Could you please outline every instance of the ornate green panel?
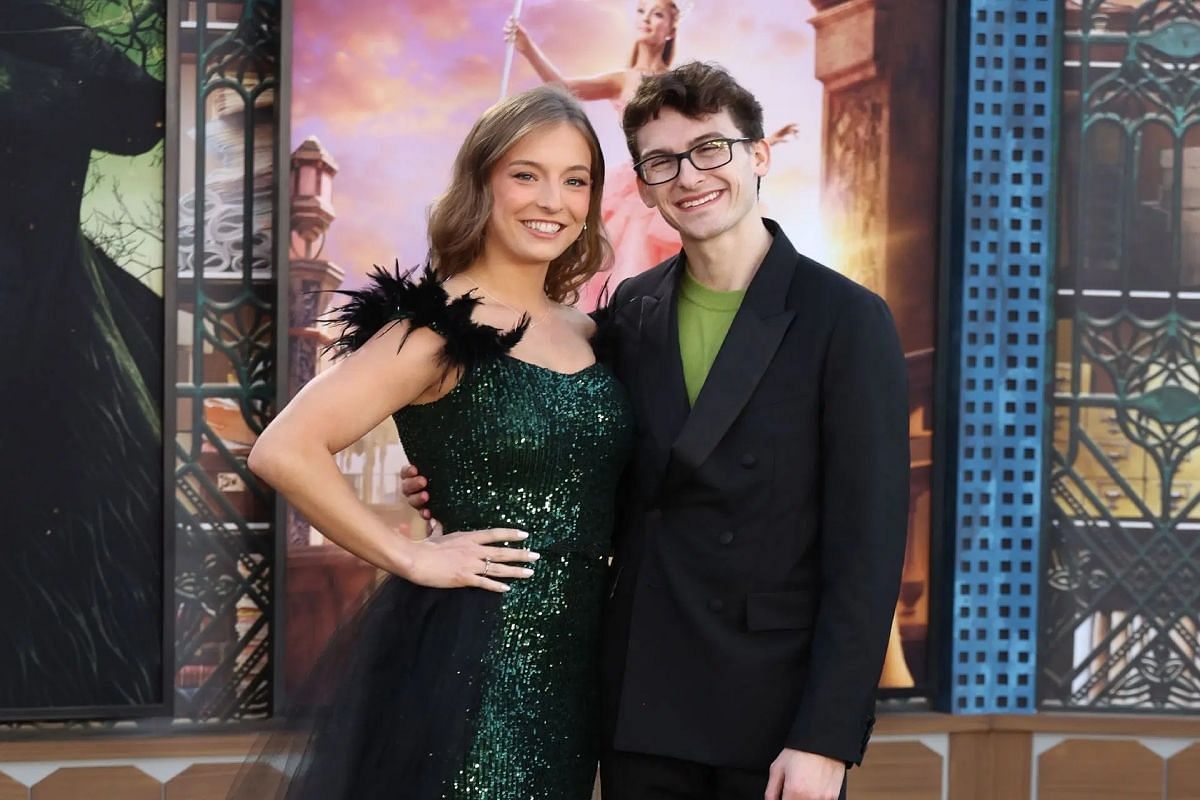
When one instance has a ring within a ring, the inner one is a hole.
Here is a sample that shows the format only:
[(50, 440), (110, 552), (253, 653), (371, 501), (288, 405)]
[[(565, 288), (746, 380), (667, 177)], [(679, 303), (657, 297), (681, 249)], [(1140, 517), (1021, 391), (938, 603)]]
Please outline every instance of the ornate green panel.
[(274, 398), (276, 272), (271, 248), (274, 198), (280, 6), (276, 0), (249, 0), (241, 4), (183, 4), (180, 38), (183, 57), (181, 88), (185, 135), (192, 121), (191, 152), (180, 161), (195, 166), (181, 178), (179, 271), (177, 277), (179, 321), (175, 398), (179, 421), (175, 442), (176, 530), (176, 717), (204, 721), (268, 716), (272, 703), (273, 499), (245, 466), (245, 456), (269, 416)]
[(1200, 151), (1200, 5), (1182, 0), (1155, 0), (1132, 7), (1092, 0), (1073, 0), (1066, 5), (1061, 201), (1063, 224), (1058, 262), (1057, 343), (1050, 490), (1053, 499), (1042, 601), (1041, 706), (1109, 710), (1191, 710), (1200, 709), (1200, 485)]

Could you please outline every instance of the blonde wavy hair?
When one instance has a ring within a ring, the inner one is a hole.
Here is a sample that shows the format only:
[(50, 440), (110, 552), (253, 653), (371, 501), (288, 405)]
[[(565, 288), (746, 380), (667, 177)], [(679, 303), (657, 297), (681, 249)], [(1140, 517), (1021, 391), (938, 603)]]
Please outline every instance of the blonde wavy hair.
[(456, 156), (448, 189), (431, 206), (428, 223), (431, 267), (442, 281), (468, 268), (483, 252), (487, 223), (494, 204), (490, 184), (493, 168), (513, 145), (531, 132), (545, 125), (569, 123), (582, 133), (591, 152), (590, 201), (584, 233), (549, 265), (544, 290), (554, 302), (572, 304), (578, 300), (580, 288), (594, 275), (610, 266), (613, 252), (601, 222), (601, 203), (605, 172), (604, 160), (598, 137), (579, 103), (561, 88), (545, 85), (512, 96), (489, 108), (472, 127)]

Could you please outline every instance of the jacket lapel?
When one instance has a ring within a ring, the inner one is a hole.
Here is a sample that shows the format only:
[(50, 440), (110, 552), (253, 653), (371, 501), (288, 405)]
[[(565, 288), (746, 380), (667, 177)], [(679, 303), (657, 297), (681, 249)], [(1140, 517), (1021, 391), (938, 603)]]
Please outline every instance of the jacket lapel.
[(665, 473), (673, 442), (679, 434), (688, 415), (688, 404), (680, 354), (676, 308), (676, 295), (683, 258), (677, 256), (655, 290), (641, 299), (640, 332), (637, 355), (642, 413), (644, 436), (650, 440), (650, 449), (652, 490), (657, 488)]
[[(673, 443), (668, 482), (674, 483), (700, 467), (712, 452), (743, 409), (769, 366), (796, 312), (786, 309), (786, 299), (799, 256), (777, 225), (766, 220), (773, 242), (752, 281), (692, 409)], [(672, 312), (675, 359), (679, 363), (678, 333)]]

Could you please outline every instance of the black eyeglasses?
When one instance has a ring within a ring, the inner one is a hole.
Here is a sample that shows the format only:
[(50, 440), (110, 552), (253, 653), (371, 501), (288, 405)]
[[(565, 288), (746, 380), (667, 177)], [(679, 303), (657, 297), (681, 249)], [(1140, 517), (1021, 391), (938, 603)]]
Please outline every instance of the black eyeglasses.
[(751, 138), (717, 138), (706, 141), (680, 153), (652, 155), (636, 163), (633, 167), (641, 180), (648, 185), (655, 185), (669, 182), (678, 176), (682, 161), (685, 157), (697, 170), (710, 170), (726, 165), (733, 159), (733, 144), (756, 141)]

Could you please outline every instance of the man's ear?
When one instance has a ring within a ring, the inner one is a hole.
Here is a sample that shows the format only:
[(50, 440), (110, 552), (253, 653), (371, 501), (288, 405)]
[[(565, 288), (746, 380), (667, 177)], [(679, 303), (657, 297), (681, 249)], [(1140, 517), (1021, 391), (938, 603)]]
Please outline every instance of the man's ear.
[(657, 200), (653, 191), (653, 187), (648, 186), (639, 178), (635, 178), (639, 195), (645, 205), (649, 208), (655, 208), (657, 205)]
[(771, 148), (769, 143), (765, 138), (752, 143), (752, 152), (754, 168), (754, 174), (760, 178), (765, 176), (769, 171), (771, 160)]

